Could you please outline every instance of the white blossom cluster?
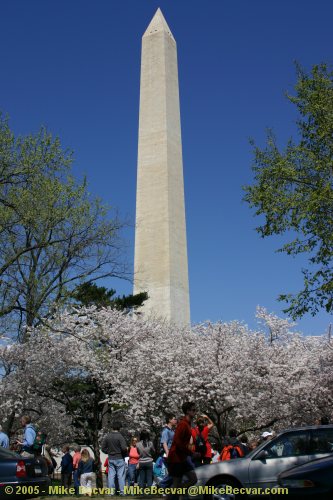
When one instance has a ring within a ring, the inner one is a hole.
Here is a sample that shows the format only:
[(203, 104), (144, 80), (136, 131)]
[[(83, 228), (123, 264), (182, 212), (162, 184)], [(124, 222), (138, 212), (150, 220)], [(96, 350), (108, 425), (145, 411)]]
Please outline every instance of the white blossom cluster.
[(0, 350), (1, 375), (0, 386), (0, 418), (2, 423), (28, 412), (48, 433), (52, 442), (59, 443), (77, 439), (82, 435), (100, 436), (106, 425), (105, 414), (121, 412), (131, 431), (147, 427), (153, 431), (160, 429), (165, 413), (170, 411), (180, 414), (181, 403), (187, 400), (195, 401), (199, 410), (208, 414), (216, 425), (217, 434), (220, 438), (232, 427), (245, 432), (252, 432), (267, 428), (275, 428), (312, 423), (323, 414), (333, 415), (333, 350), (327, 338), (306, 337), (290, 331), (293, 325), (261, 308), (256, 312), (263, 329), (254, 332), (241, 322), (207, 323), (184, 329), (163, 322), (134, 317), (112, 309), (78, 308), (60, 313), (47, 323), (32, 331), (24, 344), (3, 344)]

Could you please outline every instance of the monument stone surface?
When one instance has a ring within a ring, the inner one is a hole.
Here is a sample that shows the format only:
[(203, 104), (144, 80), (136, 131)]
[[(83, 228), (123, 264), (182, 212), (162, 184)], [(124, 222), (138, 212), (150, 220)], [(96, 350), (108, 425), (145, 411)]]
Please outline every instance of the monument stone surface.
[(184, 193), (182, 151), (176, 42), (160, 10), (158, 8), (142, 39), (140, 98), (137, 183), (134, 281), (134, 293), (147, 291), (149, 297), (142, 308), (143, 313), (166, 319), (179, 325), (186, 325), (190, 323), (189, 288)]

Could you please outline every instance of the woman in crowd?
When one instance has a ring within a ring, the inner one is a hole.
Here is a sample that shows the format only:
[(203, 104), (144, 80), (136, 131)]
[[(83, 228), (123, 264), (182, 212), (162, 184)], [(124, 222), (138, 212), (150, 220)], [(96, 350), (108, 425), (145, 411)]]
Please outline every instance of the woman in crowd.
[(76, 496), (77, 495), (79, 494), (79, 490), (80, 482), (78, 476), (78, 469), (79, 463), (81, 459), (81, 448), (80, 446), (76, 446), (74, 447), (73, 464), (73, 479), (75, 491)]
[(93, 459), (90, 456), (89, 452), (86, 448), (81, 451), (81, 459), (78, 466), (78, 477), (80, 482), (80, 486), (86, 488), (85, 493), (91, 496), (92, 482), (95, 477), (94, 469), (95, 470)]
[(138, 477), (138, 483), (140, 487), (151, 487), (153, 480), (153, 457), (155, 450), (153, 444), (147, 431), (143, 430), (140, 435), (140, 440), (137, 444), (137, 450), (139, 454), (139, 460), (137, 466), (139, 472)]
[(136, 437), (132, 437), (130, 444), (129, 453), (128, 469), (129, 481), (130, 486), (133, 486), (137, 481), (137, 468), (140, 456), (137, 448), (137, 444), (138, 440)]

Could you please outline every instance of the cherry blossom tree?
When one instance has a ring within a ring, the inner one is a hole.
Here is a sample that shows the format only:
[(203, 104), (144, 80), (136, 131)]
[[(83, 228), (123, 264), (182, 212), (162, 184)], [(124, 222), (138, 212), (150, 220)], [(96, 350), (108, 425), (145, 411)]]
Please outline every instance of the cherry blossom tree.
[(299, 332), (293, 333), (293, 324), (260, 308), (257, 313), (261, 328), (254, 332), (241, 322), (200, 324), (192, 328), (180, 328), (158, 320), (150, 320), (106, 308), (84, 307), (61, 312), (31, 331), (27, 343), (6, 345), (1, 348), (0, 416), (3, 421), (29, 411), (56, 443), (80, 439), (90, 444), (98, 456), (100, 436), (107, 430), (110, 420), (119, 414), (131, 433), (147, 427), (158, 437), (166, 412), (179, 413), (182, 402), (189, 400), (195, 401), (200, 411), (208, 414), (215, 423), (216, 439), (219, 443), (232, 427), (242, 432), (254, 433), (265, 428), (274, 428), (311, 423), (323, 412), (332, 414), (332, 371), (333, 351), (328, 339), (302, 336)]

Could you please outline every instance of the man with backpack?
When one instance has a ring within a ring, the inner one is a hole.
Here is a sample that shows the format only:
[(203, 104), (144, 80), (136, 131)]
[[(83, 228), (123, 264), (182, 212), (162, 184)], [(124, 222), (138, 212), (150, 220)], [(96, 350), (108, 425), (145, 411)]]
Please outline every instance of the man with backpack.
[(21, 455), (25, 457), (32, 458), (34, 457), (34, 445), (36, 437), (36, 431), (34, 427), (31, 422), (31, 418), (28, 414), (21, 417), (21, 424), (24, 429), (24, 434), (23, 441), (17, 440), (17, 444), (21, 445)]
[(225, 438), (225, 442), (220, 455), (219, 461), (232, 460), (230, 459), (241, 458), (245, 456), (246, 452), (242, 444), (237, 438), (238, 432), (234, 429), (229, 430), (229, 436)]
[[(195, 404), (192, 402), (185, 402), (182, 406), (184, 417), (180, 420), (176, 429), (173, 441), (170, 448), (167, 461), (169, 474), (173, 479), (172, 487), (177, 489), (181, 488), (186, 489), (195, 483), (197, 479), (194, 469), (194, 465), (191, 459), (197, 459), (198, 453), (193, 450), (192, 441), (191, 424), (196, 412)], [(177, 499), (179, 495), (170, 495), (169, 498)], [(183, 475), (187, 477), (187, 481), (183, 483), (182, 482)]]
[(46, 441), (46, 434), (36, 428), (31, 422), (31, 417), (27, 415), (21, 416), (21, 424), (24, 428), (24, 434), (23, 441), (18, 441), (17, 439), (17, 444), (21, 446), (21, 454), (22, 456), (31, 458), (37, 455), (41, 455), (44, 446)]
[[(192, 433), (195, 449), (195, 451), (199, 454), (199, 458), (195, 460), (196, 467), (210, 463), (212, 458), (212, 449), (210, 444), (208, 440), (208, 436), (210, 431), (214, 426), (214, 424), (210, 418), (206, 415), (201, 415), (197, 420), (197, 426), (192, 429)], [(208, 422), (206, 425), (206, 421)]]

